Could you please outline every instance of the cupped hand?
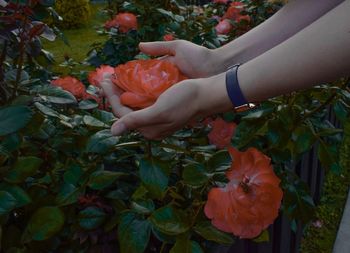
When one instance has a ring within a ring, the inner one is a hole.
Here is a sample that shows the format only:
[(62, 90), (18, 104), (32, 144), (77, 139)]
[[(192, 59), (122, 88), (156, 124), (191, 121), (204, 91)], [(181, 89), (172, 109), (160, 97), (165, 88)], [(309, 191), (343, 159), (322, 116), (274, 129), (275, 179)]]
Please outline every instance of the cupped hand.
[[(155, 104), (147, 108), (141, 110), (128, 112), (124, 109), (122, 113), (125, 113), (119, 120), (114, 123), (111, 130), (113, 135), (120, 135), (129, 130), (136, 130), (142, 134), (146, 139), (161, 139), (172, 134), (172, 133), (181, 128), (189, 121), (198, 114), (198, 102), (197, 98), (198, 94), (198, 87), (193, 83), (187, 80), (177, 84), (170, 88), (159, 97)], [(119, 113), (123, 107), (116, 103), (112, 104), (114, 112)], [(109, 101), (119, 95), (115, 94), (108, 94), (107, 97)]]
[(156, 102), (151, 106), (141, 110), (134, 111), (129, 108), (122, 105), (119, 99), (121, 92), (112, 82), (110, 78), (106, 78), (101, 84), (105, 95), (112, 107), (114, 114), (119, 118), (112, 126), (111, 130), (113, 135), (120, 135), (130, 130), (135, 130), (140, 132), (146, 139), (162, 139), (170, 135), (184, 126), (193, 119), (203, 117), (211, 114), (223, 112), (232, 109), (232, 105), (228, 97), (224, 80), (225, 76), (221, 74), (210, 78), (198, 79), (188, 79), (174, 85), (159, 96)]
[(209, 49), (184, 40), (173, 40), (175, 41), (159, 42), (154, 42), (140, 43), (139, 47), (142, 52), (149, 55), (154, 56), (164, 56), (159, 59), (166, 60), (176, 65), (180, 70), (183, 74), (190, 78), (199, 78), (208, 77), (216, 74), (220, 72), (214, 64), (215, 58), (213, 54), (213, 51)]

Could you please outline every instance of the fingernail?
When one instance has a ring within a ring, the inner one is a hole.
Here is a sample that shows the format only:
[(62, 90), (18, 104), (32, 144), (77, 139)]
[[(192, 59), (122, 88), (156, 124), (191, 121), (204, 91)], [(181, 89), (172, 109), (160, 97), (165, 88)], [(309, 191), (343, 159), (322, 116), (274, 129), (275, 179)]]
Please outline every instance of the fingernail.
[(116, 125), (112, 127), (111, 131), (113, 135), (120, 135), (126, 131), (127, 129), (124, 123), (120, 123), (116, 124)]

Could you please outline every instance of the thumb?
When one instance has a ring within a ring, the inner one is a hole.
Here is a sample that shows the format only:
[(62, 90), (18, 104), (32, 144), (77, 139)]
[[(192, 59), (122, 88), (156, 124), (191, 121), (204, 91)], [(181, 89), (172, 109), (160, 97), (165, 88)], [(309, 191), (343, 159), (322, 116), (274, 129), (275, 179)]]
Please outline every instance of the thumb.
[(111, 131), (113, 135), (120, 135), (128, 131), (129, 130), (133, 130), (137, 129), (154, 124), (156, 122), (152, 119), (154, 118), (154, 113), (149, 110), (148, 109), (138, 110), (140, 111), (131, 112), (122, 117), (118, 120), (112, 125)]
[(166, 41), (164, 42), (160, 41), (158, 42), (152, 42), (140, 43), (139, 46), (140, 50), (144, 53), (152, 56), (171, 55), (175, 55), (176, 51), (175, 49), (175, 45), (176, 41)]

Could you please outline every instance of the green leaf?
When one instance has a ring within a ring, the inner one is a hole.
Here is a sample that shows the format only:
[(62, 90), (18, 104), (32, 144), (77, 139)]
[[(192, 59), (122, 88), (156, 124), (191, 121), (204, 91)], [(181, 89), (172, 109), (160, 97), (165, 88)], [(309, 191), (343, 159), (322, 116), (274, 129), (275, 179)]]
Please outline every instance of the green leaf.
[(29, 177), (35, 175), (43, 162), (43, 160), (39, 158), (30, 156), (26, 157), (19, 157), (15, 163), (13, 167), (8, 173), (5, 178), (8, 182), (15, 183), (19, 183), (24, 181)]
[(318, 147), (318, 157), (322, 165), (325, 169), (331, 169), (333, 172), (338, 173), (341, 171), (339, 164), (338, 157), (338, 150), (336, 146), (332, 145), (328, 145), (323, 142), (322, 141)]
[(51, 86), (43, 86), (39, 88), (35, 90), (35, 91), (39, 93), (40, 97), (49, 102), (56, 104), (66, 104), (77, 103), (77, 101), (75, 97), (69, 92), (60, 88), (55, 87)]
[(53, 117), (57, 117), (58, 119), (60, 116), (60, 114), (54, 110), (38, 102), (37, 102), (33, 105), (35, 105), (37, 109), (45, 115)]
[(221, 150), (221, 151), (216, 152), (208, 161), (207, 165), (208, 171), (212, 172), (216, 171), (217, 172), (225, 171), (231, 166), (232, 160), (232, 159), (229, 153), (225, 150)]
[(171, 206), (166, 206), (156, 210), (151, 216), (150, 219), (153, 224), (157, 229), (166, 234), (171, 235), (177, 235), (186, 232), (190, 227), (190, 223), (189, 218), (184, 211), (175, 208)]
[(83, 195), (84, 191), (83, 189), (75, 187), (74, 185), (66, 183), (64, 183), (61, 187), (61, 188), (56, 197), (56, 201), (55, 199), (56, 204), (60, 206), (64, 206), (72, 204), (77, 202), (79, 197), (79, 196)]
[(24, 106), (9, 106), (11, 107), (7, 107), (0, 109), (0, 136), (1, 136), (13, 133), (21, 129), (27, 125), (30, 120), (32, 116), (32, 112), (28, 107)]
[(157, 11), (158, 11), (164, 15), (169, 17), (177, 22), (179, 22), (179, 23), (184, 21), (185, 20), (183, 16), (178, 15), (174, 15), (171, 11), (163, 10), (165, 9), (158, 8)]
[(138, 218), (135, 213), (131, 212), (127, 212), (122, 215), (120, 219), (120, 223), (118, 227), (118, 238), (120, 245), (120, 249), (121, 253), (143, 253), (147, 247), (150, 237), (151, 228), (151, 224), (149, 220), (143, 220)]
[(55, 4), (55, 0), (39, 0), (39, 3), (44, 6), (47, 7), (53, 6)]
[(0, 191), (0, 216), (6, 214), (12, 210), (12, 209), (16, 207), (17, 203), (17, 201), (13, 195), (8, 192), (4, 191)]
[(137, 213), (142, 214), (146, 214), (146, 215), (150, 214), (154, 211), (155, 207), (154, 203), (153, 201), (149, 199), (150, 200), (143, 200), (135, 201), (131, 202), (131, 208)]
[(78, 217), (79, 221), (79, 225), (84, 229), (89, 230), (95, 229), (102, 225), (105, 221), (106, 217), (106, 213), (104, 212), (100, 209), (96, 207), (87, 207), (79, 213)]
[(103, 122), (108, 125), (111, 125), (112, 122), (115, 121), (116, 118), (114, 117), (113, 113), (101, 110), (97, 110), (99, 109), (95, 110), (94, 109), (93, 115), (95, 118)]
[(252, 111), (248, 113), (249, 114), (241, 119), (245, 120), (250, 120), (257, 119), (268, 116), (270, 114), (274, 111), (274, 108), (268, 107), (267, 108), (263, 108), (255, 110)]
[(32, 201), (29, 195), (20, 187), (19, 186), (6, 183), (2, 183), (0, 186), (0, 190), (6, 191), (7, 192), (11, 194), (16, 200), (16, 208), (18, 208), (24, 206), (28, 204)]
[(168, 182), (169, 168), (162, 162), (158, 161), (154, 159), (142, 159), (140, 162), (140, 178), (151, 195), (157, 198), (161, 199), (164, 195), (166, 188), (167, 190)]
[(71, 164), (66, 171), (63, 176), (65, 182), (69, 184), (77, 185), (78, 184), (80, 179), (83, 174), (83, 172), (80, 166), (76, 164)]
[(123, 176), (129, 175), (128, 174), (120, 172), (106, 171), (97, 171), (93, 173), (90, 176), (88, 184), (89, 187), (96, 190), (100, 190), (105, 188), (109, 186), (117, 179)]
[(316, 140), (315, 136), (313, 134), (308, 127), (302, 126), (298, 128), (297, 128), (294, 134), (296, 136), (295, 139), (295, 143), (294, 150), (295, 154), (301, 154), (311, 149), (313, 147), (312, 146)]
[(106, 128), (110, 126), (107, 125), (103, 122), (91, 116), (87, 115), (86, 114), (83, 118), (83, 121), (85, 125), (98, 128)]
[(329, 136), (330, 136), (343, 133), (343, 130), (342, 129), (332, 128), (325, 128), (321, 130), (317, 133), (317, 135), (322, 137)]
[(22, 140), (19, 136), (18, 133), (14, 133), (6, 136), (1, 143), (1, 144), (6, 151), (10, 153), (16, 150), (20, 147)]
[(148, 191), (142, 183), (137, 189), (136, 187), (136, 189), (132, 196), (132, 199), (136, 200), (139, 199), (143, 199), (146, 195), (148, 192)]
[(102, 154), (107, 152), (107, 151), (118, 143), (119, 137), (113, 136), (110, 131), (111, 130), (102, 130), (91, 136), (88, 142), (87, 146), (86, 151), (92, 153), (97, 153)]
[(235, 134), (233, 138), (233, 145), (239, 149), (249, 145), (257, 136), (265, 136), (268, 132), (268, 124), (266, 120), (261, 120), (257, 121), (254, 121), (254, 123), (247, 121), (243, 121), (237, 126)]
[(187, 165), (184, 168), (182, 176), (186, 184), (188, 184), (194, 186), (201, 186), (205, 184), (208, 180), (208, 176), (206, 175), (204, 166), (202, 164), (196, 163), (191, 163)]
[(264, 230), (259, 236), (253, 239), (253, 241), (258, 243), (269, 242), (269, 234), (268, 230)]
[(178, 237), (175, 244), (169, 253), (203, 253), (203, 251), (198, 243), (194, 241), (189, 240), (186, 236), (180, 236), (182, 237)]
[(23, 235), (23, 240), (26, 244), (32, 240), (38, 241), (42, 241), (50, 238), (59, 232), (62, 228), (64, 224), (64, 220), (65, 220), (63, 212), (57, 207), (41, 207), (33, 214), (28, 223)]
[(347, 121), (348, 119), (349, 112), (347, 108), (347, 107), (344, 102), (340, 101), (338, 101), (338, 102), (334, 104), (333, 109), (337, 117), (342, 123)]
[[(17, 78), (17, 69), (13, 68), (5, 72), (5, 80), (8, 82), (15, 82)], [(22, 69), (20, 75), (20, 83), (27, 81), (30, 77), (28, 73)]]
[(213, 227), (211, 223), (207, 221), (198, 224), (193, 228), (195, 232), (202, 236), (205, 239), (209, 241), (213, 241), (218, 243), (221, 244), (229, 245), (233, 244), (234, 241), (231, 235), (228, 234), (220, 231), (214, 227)]
[(0, 145), (0, 155), (7, 157), (11, 156), (10, 155), (10, 152), (6, 147), (1, 144)]
[(294, 181), (292, 184), (290, 183), (285, 186), (284, 187), (283, 207), (284, 211), (289, 217), (291, 219), (296, 219), (301, 220), (305, 224), (310, 221), (313, 217), (315, 209), (315, 205), (312, 198), (309, 193), (308, 186), (304, 182), (299, 179), (293, 179)]
[(89, 110), (97, 108), (99, 106), (98, 103), (94, 100), (90, 100), (91, 99), (87, 100), (83, 100), (80, 102), (79, 103), (79, 109), (85, 110)]

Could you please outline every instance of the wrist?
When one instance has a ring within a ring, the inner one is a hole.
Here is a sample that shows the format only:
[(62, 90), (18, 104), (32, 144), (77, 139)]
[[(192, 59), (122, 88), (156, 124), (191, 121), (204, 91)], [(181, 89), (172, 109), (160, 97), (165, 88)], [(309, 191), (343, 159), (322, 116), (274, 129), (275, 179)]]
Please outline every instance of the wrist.
[(206, 73), (203, 77), (202, 75), (203, 78), (208, 78), (223, 72), (224, 71), (222, 66), (221, 65), (221, 59), (218, 53), (217, 49), (211, 49), (205, 48), (205, 52), (206, 51), (203, 55), (203, 70), (204, 68)]
[(237, 47), (237, 43), (232, 42), (231, 43), (216, 49), (214, 49), (212, 54), (215, 62), (215, 65), (219, 67), (220, 68), (218, 73), (220, 73), (224, 72), (231, 66), (240, 63), (244, 63), (244, 50)]
[(196, 84), (198, 87), (198, 114), (203, 117), (213, 114), (225, 112), (232, 110), (233, 106), (227, 93), (226, 87), (225, 76), (225, 72), (208, 78), (196, 79)]

